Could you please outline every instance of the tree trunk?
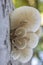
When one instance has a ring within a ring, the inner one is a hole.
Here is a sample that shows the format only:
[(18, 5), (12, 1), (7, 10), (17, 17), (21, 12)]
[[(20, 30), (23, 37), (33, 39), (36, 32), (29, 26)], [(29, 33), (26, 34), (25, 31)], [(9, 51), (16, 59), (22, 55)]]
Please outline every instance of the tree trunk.
[(12, 11), (13, 7), (11, 0), (0, 0), (0, 65), (7, 65), (10, 59), (10, 39), (9, 35), (10, 37), (9, 33), (10, 29), (9, 22), (9, 13)]

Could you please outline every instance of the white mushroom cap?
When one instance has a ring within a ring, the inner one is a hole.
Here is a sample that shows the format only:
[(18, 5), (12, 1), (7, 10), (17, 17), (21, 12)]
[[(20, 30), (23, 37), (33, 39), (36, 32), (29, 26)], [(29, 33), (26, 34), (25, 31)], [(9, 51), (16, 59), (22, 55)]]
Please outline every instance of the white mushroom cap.
[(26, 49), (21, 50), (21, 56), (17, 59), (22, 63), (27, 63), (31, 58), (33, 54), (33, 50), (29, 48), (24, 48)]
[(35, 48), (37, 45), (39, 41), (39, 37), (34, 33), (27, 33), (27, 38), (31, 39), (27, 42), (27, 46), (31, 48)]
[[(23, 6), (21, 7), (20, 7), (16, 9), (12, 12), (10, 16), (11, 22), (11, 29), (14, 29), (22, 24), (22, 23), (25, 25), (22, 25), (26, 27), (27, 30), (28, 28), (28, 31), (36, 32), (40, 26), (40, 23), (41, 19), (40, 14), (38, 10), (32, 7), (27, 6)], [(27, 23), (26, 24), (26, 26), (24, 23), (23, 22)]]
[(18, 41), (17, 39), (15, 43), (17, 47), (17, 48), (22, 49), (24, 49), (26, 46), (26, 40), (20, 38)]
[(12, 42), (18, 49), (24, 49), (26, 46), (26, 40), (21, 38), (16, 38), (15, 40), (15, 44), (13, 40)]
[(18, 37), (22, 37), (26, 36), (26, 32), (27, 32), (24, 27), (20, 27), (15, 30), (15, 35)]

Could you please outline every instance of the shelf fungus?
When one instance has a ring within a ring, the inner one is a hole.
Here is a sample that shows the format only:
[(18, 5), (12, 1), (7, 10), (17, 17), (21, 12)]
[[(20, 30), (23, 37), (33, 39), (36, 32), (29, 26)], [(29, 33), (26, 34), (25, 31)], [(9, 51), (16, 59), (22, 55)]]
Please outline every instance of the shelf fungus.
[(40, 33), (41, 29), (40, 31), (40, 25), (41, 19), (40, 14), (38, 10), (32, 7), (27, 6), (23, 6), (21, 7), (20, 7), (16, 9), (10, 14), (10, 18), (11, 22), (10, 21), (11, 25), (11, 29), (9, 30), (11, 30), (10, 34), (11, 46), (11, 57), (15, 60), (17, 60), (21, 62), (21, 63), (25, 63), (29, 61), (31, 58), (33, 54), (33, 48), (35, 48), (37, 46), (40, 36), (41, 31)]

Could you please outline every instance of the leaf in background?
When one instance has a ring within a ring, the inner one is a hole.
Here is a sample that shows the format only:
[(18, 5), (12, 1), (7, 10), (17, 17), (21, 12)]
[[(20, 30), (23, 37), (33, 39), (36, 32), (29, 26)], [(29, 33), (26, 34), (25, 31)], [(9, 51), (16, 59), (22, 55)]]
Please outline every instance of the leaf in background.
[(26, 6), (29, 5), (28, 2), (28, 0), (13, 0), (13, 3), (17, 9), (18, 7), (26, 5)]

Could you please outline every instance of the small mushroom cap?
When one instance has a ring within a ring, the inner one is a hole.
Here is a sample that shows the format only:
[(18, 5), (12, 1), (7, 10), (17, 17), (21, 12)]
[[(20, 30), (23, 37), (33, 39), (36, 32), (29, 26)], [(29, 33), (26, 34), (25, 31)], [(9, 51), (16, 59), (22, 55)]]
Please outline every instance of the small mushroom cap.
[(27, 46), (31, 48), (35, 48), (38, 44), (39, 40), (39, 37), (34, 33), (27, 33), (27, 38), (31, 39), (27, 41)]
[(17, 59), (22, 63), (28, 63), (26, 62), (30, 61), (31, 58), (33, 54), (33, 50), (29, 48), (24, 48), (26, 49), (21, 50), (21, 56)]
[(15, 40), (15, 44), (13, 40), (12, 43), (19, 49), (24, 49), (25, 48), (27, 44), (26, 45), (26, 40), (22, 38), (16, 38)]
[(14, 29), (20, 26), (24, 26), (28, 31), (36, 32), (40, 26), (41, 18), (40, 14), (38, 10), (32, 7), (27, 6), (23, 6), (21, 7), (20, 7), (16, 9), (10, 14), (11, 24), (11, 29)]
[(22, 37), (26, 36), (26, 31), (24, 27), (20, 27), (15, 30), (15, 35), (18, 37)]

